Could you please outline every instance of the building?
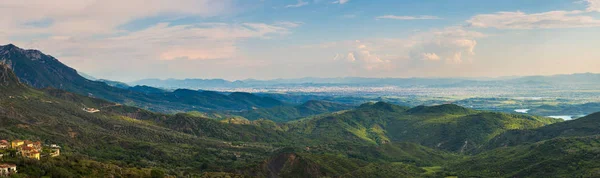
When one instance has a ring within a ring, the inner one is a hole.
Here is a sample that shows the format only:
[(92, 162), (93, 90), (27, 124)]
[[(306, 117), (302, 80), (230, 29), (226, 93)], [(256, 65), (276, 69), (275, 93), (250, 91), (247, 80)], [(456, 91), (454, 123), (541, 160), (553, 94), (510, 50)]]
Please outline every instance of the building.
[(25, 146), (35, 148), (36, 150), (40, 150), (42, 149), (42, 145), (40, 141), (34, 142), (27, 140), (25, 140), (24, 143)]
[(3, 149), (8, 149), (10, 147), (10, 143), (6, 140), (0, 140), (0, 150)]
[(50, 155), (50, 157), (55, 157), (60, 156), (60, 149), (52, 149)]
[(24, 145), (24, 141), (22, 140), (13, 140), (11, 143), (11, 147), (14, 149), (16, 149), (23, 145)]
[(93, 108), (83, 108), (83, 110), (89, 113), (95, 113), (100, 111), (100, 110)]
[(0, 163), (0, 177), (7, 176), (9, 176), (13, 174), (17, 173), (17, 166), (13, 164), (8, 164)]
[(37, 148), (26, 146), (28, 145), (23, 145), (19, 150), (19, 151), (22, 156), (27, 158), (40, 160), (40, 150), (36, 149)]

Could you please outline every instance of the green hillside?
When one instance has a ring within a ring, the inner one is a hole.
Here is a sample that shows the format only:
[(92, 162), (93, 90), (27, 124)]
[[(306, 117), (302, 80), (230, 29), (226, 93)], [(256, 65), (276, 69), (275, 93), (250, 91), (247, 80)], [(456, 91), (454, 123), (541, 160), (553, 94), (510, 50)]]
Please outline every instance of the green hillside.
[[(264, 120), (250, 123), (229, 123), (183, 114), (169, 115), (156, 113), (137, 108), (126, 106), (53, 89), (41, 91), (31, 89), (19, 83), (15, 76), (5, 66), (2, 75), (7, 82), (1, 90), (4, 95), (0, 101), (0, 138), (12, 140), (17, 139), (39, 140), (44, 142), (62, 145), (64, 158), (44, 159), (40, 162), (13, 158), (8, 158), (4, 160), (21, 166), (21, 173), (32, 176), (56, 175), (79, 176), (107, 176), (144, 177), (158, 171), (163, 171), (167, 174), (180, 176), (189, 175), (200, 175), (207, 172), (236, 172), (257, 169), (250, 165), (259, 165), (284, 149), (292, 150), (293, 154), (305, 155), (308, 164), (334, 153), (340, 165), (354, 164), (354, 160), (362, 160), (361, 168), (371, 165), (368, 161), (385, 161), (376, 165), (384, 166), (388, 164), (386, 160), (401, 160), (411, 163), (426, 165), (432, 165), (431, 161), (420, 161), (431, 154), (439, 154), (440, 159), (452, 154), (430, 150), (413, 144), (394, 144), (380, 148), (365, 142), (330, 144), (323, 140), (309, 138), (288, 131), (288, 126)], [(357, 167), (340, 167), (330, 168), (328, 164), (320, 164), (323, 170), (332, 171), (324, 175), (343, 175)], [(101, 111), (96, 113), (89, 113), (83, 110), (84, 107), (95, 107)], [(91, 164), (84, 167), (73, 167), (73, 162), (85, 162)], [(259, 171), (265, 174), (271, 174), (272, 169)], [(297, 168), (283, 169), (294, 172)], [(117, 169), (127, 170), (115, 173)], [(405, 150), (404, 146), (415, 150)], [(370, 152), (365, 156), (360, 155), (365, 152)], [(312, 148), (305, 151), (305, 147)], [(396, 169), (403, 170), (402, 166)], [(316, 176), (322, 174), (309, 174)]]
[(251, 120), (265, 119), (279, 122), (286, 122), (313, 115), (340, 111), (350, 109), (354, 107), (347, 105), (334, 103), (325, 101), (320, 101), (312, 100), (297, 106), (278, 106), (270, 108), (261, 108), (240, 112), (234, 112), (229, 114), (238, 115)]
[[(165, 123), (183, 123), (188, 120), (196, 121), (202, 120), (200, 128), (211, 128), (196, 135), (178, 131), (161, 126), (164, 123), (151, 121), (149, 116), (144, 120), (121, 115), (111, 112), (107, 112), (109, 107), (121, 107), (115, 104), (106, 106), (109, 102), (69, 93), (52, 90), (46, 90), (57, 98), (42, 91), (33, 90), (14, 82), (16, 78), (8, 77), (3, 88), (0, 88), (2, 95), (0, 101), (0, 138), (9, 140), (20, 139), (38, 140), (48, 143), (55, 143), (63, 146), (62, 154), (67, 156), (67, 161), (84, 161), (100, 165), (113, 165), (117, 168), (134, 168), (138, 167), (152, 169), (170, 170), (169, 174), (175, 175), (192, 174), (199, 174), (204, 171), (217, 171), (232, 170), (268, 158), (269, 150), (276, 149), (272, 145), (253, 142), (249, 143), (239, 142), (243, 140), (253, 140), (250, 130), (255, 129), (262, 136), (268, 136), (259, 127), (231, 125), (229, 129), (227, 124), (208, 119), (180, 117), (176, 115), (160, 115), (169, 117)], [(11, 160), (21, 166), (29, 169), (22, 169), (21, 173), (32, 175), (50, 175), (59, 168), (47, 168), (36, 162), (17, 160)], [(64, 163), (56, 162), (61, 171), (76, 175), (87, 176), (94, 176), (97, 166), (73, 169)], [(83, 110), (84, 102), (87, 107), (98, 107), (101, 111), (97, 113), (89, 113)], [(234, 144), (211, 136), (220, 135), (225, 139), (239, 141)], [(225, 134), (219, 129), (231, 130), (231, 134)], [(235, 158), (234, 153), (239, 153), (245, 155), (240, 158)], [(249, 134), (247, 136), (235, 135), (239, 133)], [(3, 70), (1, 75), (11, 74)], [(272, 135), (264, 138), (278, 138)]]
[(467, 152), (472, 151), (480, 147), (496, 136), (510, 130), (538, 128), (561, 120), (540, 117), (521, 115), (474, 111), (454, 105), (424, 106), (409, 109), (386, 103), (381, 102), (373, 104), (366, 104), (353, 111), (327, 115), (312, 119), (295, 122), (289, 128), (294, 132), (305, 134), (315, 138), (323, 137), (332, 143), (341, 140), (349, 140), (364, 141), (374, 144), (383, 144), (391, 142), (409, 142), (418, 143), (428, 147), (457, 152)]
[(541, 141), (536, 143), (500, 148), (482, 153), (455, 163), (448, 167), (462, 177), (596, 177), (600, 176), (600, 138), (597, 134), (596, 136), (582, 137), (559, 138)]
[[(600, 139), (598, 130), (598, 113), (577, 120), (564, 122), (560, 120), (535, 116), (477, 111), (454, 105), (421, 106), (409, 108), (382, 102), (364, 104), (355, 109), (319, 114), (284, 123), (261, 119), (252, 121), (237, 117), (218, 120), (201, 117), (194, 113), (164, 114), (55, 89), (36, 90), (20, 83), (17, 77), (8, 66), (0, 64), (0, 139), (27, 139), (62, 145), (62, 156), (55, 158), (44, 158), (40, 161), (8, 156), (1, 161), (18, 164), (20, 174), (16, 176), (33, 177), (161, 177), (165, 175), (179, 177), (221, 177), (225, 176), (256, 177), (443, 177), (448, 176), (475, 177), (596, 177), (600, 175), (598, 167)], [(326, 111), (330, 103), (312, 102), (302, 106), (321, 112)], [(253, 96), (239, 93), (232, 96), (246, 103), (257, 103)], [(226, 96), (210, 92), (206, 94), (216, 99)], [(96, 108), (100, 112), (90, 113), (83, 108)]]
[(493, 148), (505, 146), (510, 146), (523, 144), (528, 143), (533, 143), (545, 140), (552, 139), (560, 137), (570, 137), (585, 136), (600, 135), (600, 113), (595, 113), (585, 117), (574, 120), (564, 122), (551, 125), (537, 129), (527, 130), (516, 130), (505, 133), (497, 137), (490, 142), (488, 146), (489, 148)]

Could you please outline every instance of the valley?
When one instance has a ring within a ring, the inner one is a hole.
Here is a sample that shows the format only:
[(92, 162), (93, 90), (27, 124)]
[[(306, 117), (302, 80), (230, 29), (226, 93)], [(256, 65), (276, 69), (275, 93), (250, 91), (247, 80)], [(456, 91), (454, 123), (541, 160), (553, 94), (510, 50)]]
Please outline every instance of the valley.
[[(237, 91), (212, 91), (185, 89), (168, 90), (146, 86), (118, 87), (106, 82), (88, 80), (54, 58), (34, 50), (24, 50), (12, 45), (0, 47), (0, 139), (14, 140), (19, 139), (37, 140), (61, 144), (60, 156), (30, 159), (8, 154), (0, 158), (0, 162), (17, 166), (15, 177), (342, 177), (579, 177), (594, 177), (599, 175), (598, 148), (600, 141), (600, 117), (598, 105), (584, 100), (544, 97), (536, 98), (508, 96), (463, 98), (453, 95), (436, 96), (429, 93), (386, 96), (378, 92), (364, 96), (352, 94), (342, 95), (331, 93), (249, 93)], [(587, 115), (574, 120), (546, 117), (554, 114)]]

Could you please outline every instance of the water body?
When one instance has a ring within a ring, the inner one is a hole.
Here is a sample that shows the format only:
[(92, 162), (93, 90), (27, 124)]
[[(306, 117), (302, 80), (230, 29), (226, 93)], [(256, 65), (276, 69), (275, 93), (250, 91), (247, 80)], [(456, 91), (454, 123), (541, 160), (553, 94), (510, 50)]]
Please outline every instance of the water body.
[(569, 120), (573, 120), (575, 116), (564, 115), (562, 116), (546, 116), (548, 117), (558, 119)]
[(518, 113), (529, 113), (527, 112), (531, 109), (515, 109), (514, 111)]

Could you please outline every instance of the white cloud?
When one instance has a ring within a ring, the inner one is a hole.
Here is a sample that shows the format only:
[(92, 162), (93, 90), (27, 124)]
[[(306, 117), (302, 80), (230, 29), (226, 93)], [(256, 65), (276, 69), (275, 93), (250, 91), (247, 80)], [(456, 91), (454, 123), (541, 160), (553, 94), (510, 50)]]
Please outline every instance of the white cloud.
[[(165, 15), (173, 17), (186, 16), (197, 16), (204, 17), (218, 15), (227, 12), (231, 7), (231, 0), (176, 0), (172, 1), (152, 0), (130, 0), (126, 1), (116, 0), (105, 0), (101, 1), (91, 0), (55, 0), (51, 1), (43, 0), (30, 0), (26, 1), (0, 1), (0, 16), (6, 17), (0, 20), (0, 30), (9, 31), (13, 34), (50, 33), (56, 35), (88, 35), (109, 34), (121, 32), (118, 27), (133, 20), (146, 17), (161, 15)], [(47, 21), (51, 23), (46, 27), (32, 27), (25, 24), (37, 21)]]
[(469, 31), (459, 27), (449, 27), (444, 29), (421, 33), (412, 37), (415, 42), (410, 51), (410, 57), (416, 60), (437, 61), (443, 60), (449, 63), (462, 63), (464, 59), (475, 55), (475, 48), (477, 45), (476, 39), (485, 37), (485, 35), (479, 32)]
[(331, 3), (336, 4), (344, 4), (350, 1), (348, 0), (338, 0)]
[(386, 59), (383, 59), (378, 55), (372, 52), (373, 49), (367, 46), (367, 43), (357, 40), (353, 42), (343, 42), (352, 46), (349, 50), (346, 55), (338, 54), (335, 55), (334, 60), (345, 59), (345, 62), (347, 62), (354, 66), (357, 66), (363, 69), (368, 70), (386, 70), (391, 69), (390, 65), (391, 61)]
[(528, 14), (521, 12), (500, 12), (493, 14), (488, 14), (476, 15), (467, 21), (470, 27), (485, 28), (512, 29), (538, 29), (561, 28), (595, 27), (600, 26), (600, 20), (596, 19), (592, 17), (579, 14), (579, 12), (561, 11), (552, 11), (550, 12), (532, 14)]
[(583, 2), (587, 3), (588, 7), (586, 10), (590, 12), (596, 11), (594, 12), (600, 12), (600, 0), (583, 0)]
[(294, 28), (302, 25), (304, 23), (300, 22), (294, 22), (284, 21), (280, 21), (282, 22), (277, 22), (276, 25), (277, 25), (290, 28)]
[[(237, 50), (236, 43), (240, 40), (251, 38), (268, 38), (273, 35), (283, 35), (289, 33), (288, 27), (259, 23), (228, 24), (218, 23), (186, 25), (180, 25), (172, 26), (167, 23), (161, 23), (143, 30), (129, 33), (116, 37), (98, 39), (96, 38), (82, 38), (78, 39), (60, 36), (47, 39), (41, 39), (27, 45), (36, 47), (59, 54), (73, 54), (69, 51), (79, 51), (80, 55), (74, 56), (98, 58), (99, 61), (105, 58), (104, 54), (99, 52), (90, 54), (85, 54), (96, 49), (99, 51), (110, 50), (121, 50), (128, 51), (118, 58), (130, 58), (132, 57), (150, 59), (172, 60), (181, 59), (198, 60), (232, 58), (236, 56)], [(53, 46), (54, 43), (63, 44), (69, 44), (73, 41), (72, 45), (63, 45)]]
[(386, 16), (380, 16), (375, 18), (378, 19), (385, 19), (402, 20), (433, 20), (442, 19), (436, 16), (430, 16), (426, 15), (420, 16), (404, 16), (388, 15), (384, 15)]
[(404, 39), (371, 39), (336, 42), (310, 46), (309, 47), (332, 51), (336, 53), (334, 60), (353, 64), (367, 70), (388, 70), (396, 68), (424, 63), (455, 64), (460, 64), (466, 61), (470, 61), (475, 54), (475, 49), (477, 45), (477, 39), (487, 37), (483, 34), (475, 31), (470, 31), (460, 27), (449, 27), (447, 28), (418, 33)]
[(304, 0), (297, 0), (299, 1), (295, 4), (291, 4), (284, 7), (289, 8), (296, 8), (308, 5), (310, 3), (306, 2), (302, 1)]
[(437, 54), (433, 53), (423, 53), (422, 55), (422, 59), (425, 60), (436, 61), (440, 60), (440, 58)]
[[(114, 0), (57, 0), (53, 1), (39, 0), (30, 0), (26, 1), (0, 1), (0, 25), (0, 40), (6, 43), (13, 43), (21, 47), (38, 49), (55, 57), (73, 67), (93, 74), (116, 75), (132, 74), (139, 77), (155, 75), (152, 70), (168, 68), (168, 63), (176, 64), (191, 63), (210, 63), (215, 65), (226, 62), (228, 66), (243, 64), (248, 66), (257, 65), (257, 60), (248, 59), (238, 46), (241, 41), (249, 39), (269, 39), (291, 33), (290, 29), (300, 26), (301, 22), (251, 23), (200, 23), (180, 24), (160, 23), (134, 30), (125, 30), (122, 26), (139, 19), (156, 18), (169, 20), (188, 17), (201, 18), (230, 14), (234, 7), (231, 0), (130, 0), (126, 1)], [(175, 69), (168, 72), (179, 71)]]
[(530, 14), (518, 11), (516, 12), (499, 12), (492, 14), (483, 14), (477, 15), (468, 20), (467, 19), (468, 26), (472, 27), (483, 28), (512, 29), (544, 29), (565, 28), (600, 27), (600, 20), (585, 14), (592, 12), (600, 12), (600, 0), (584, 0), (579, 2), (584, 2), (588, 6), (585, 11), (580, 10), (568, 11), (560, 11), (562, 10)]

